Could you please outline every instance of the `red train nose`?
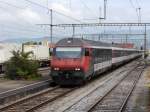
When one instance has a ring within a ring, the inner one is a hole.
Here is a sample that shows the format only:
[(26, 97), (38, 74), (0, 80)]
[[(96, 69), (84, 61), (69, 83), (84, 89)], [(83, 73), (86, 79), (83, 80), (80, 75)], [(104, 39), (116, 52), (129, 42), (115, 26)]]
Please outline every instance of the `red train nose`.
[(61, 69), (61, 70), (64, 69), (71, 69), (72, 71), (72, 69), (76, 70), (79, 69), (77, 70), (81, 69), (81, 64), (82, 60), (80, 59), (55, 59), (54, 61), (53, 59), (52, 66), (54, 68), (59, 68), (56, 70)]

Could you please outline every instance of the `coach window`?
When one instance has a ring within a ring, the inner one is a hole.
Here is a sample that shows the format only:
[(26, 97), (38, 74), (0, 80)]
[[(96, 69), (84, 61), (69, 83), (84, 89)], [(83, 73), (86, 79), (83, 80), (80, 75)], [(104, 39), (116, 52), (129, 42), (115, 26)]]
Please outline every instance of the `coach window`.
[(108, 50), (106, 48), (104, 51), (104, 58), (106, 62), (108, 59)]
[(89, 56), (89, 49), (86, 48), (85, 51), (85, 56)]
[(109, 48), (108, 53), (109, 61), (112, 57), (112, 54), (110, 49)]
[(53, 53), (50, 55), (55, 56), (56, 52), (56, 48), (53, 48)]
[(105, 50), (103, 49), (101, 49), (101, 52), (102, 62), (105, 61), (105, 56), (106, 58), (105, 54)]

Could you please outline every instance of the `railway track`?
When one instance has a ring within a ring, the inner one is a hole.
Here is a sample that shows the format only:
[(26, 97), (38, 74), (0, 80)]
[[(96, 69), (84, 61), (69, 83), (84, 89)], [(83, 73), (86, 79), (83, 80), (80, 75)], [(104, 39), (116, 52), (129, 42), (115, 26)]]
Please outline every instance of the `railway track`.
[[(124, 109), (124, 105), (125, 106), (127, 101), (135, 86), (143, 71), (144, 66), (140, 64), (141, 61), (139, 60), (138, 62), (134, 63), (131, 64), (123, 68), (125, 69), (118, 73), (118, 75), (114, 77), (110, 80), (106, 81), (102, 85), (95, 87), (97, 88), (91, 91), (91, 92), (87, 94), (83, 97), (63, 110), (63, 112), (77, 112), (75, 111), (82, 112), (89, 112), (93, 111), (106, 112), (117, 112), (119, 107)], [(102, 107), (98, 108), (101, 103), (103, 102), (107, 104), (102, 105)], [(119, 106), (116, 111), (114, 108), (118, 106)], [(109, 99), (106, 102), (105, 98)], [(109, 98), (106, 96), (110, 95), (110, 97)], [(122, 106), (118, 105), (121, 104), (122, 104)], [(120, 85), (120, 90), (119, 88)], [(106, 107), (108, 108), (103, 108)]]
[(52, 79), (47, 79), (49, 80), (46, 80), (38, 82), (24, 86), (17, 88), (6, 91), (0, 93), (0, 108), (7, 103), (13, 102), (17, 100), (22, 98), (31, 94), (34, 94), (35, 93), (43, 90), (49, 88), (50, 85), (52, 81), (50, 80)]
[(96, 102), (90, 107), (92, 108), (89, 108), (88, 112), (99, 112), (97, 111), (102, 112), (123, 112), (126, 106), (126, 104), (135, 87), (136, 87), (136, 85), (143, 71), (144, 67), (142, 66), (137, 66), (133, 71), (124, 78), (109, 91), (102, 97)]
[[(10, 89), (7, 90), (7, 88), (5, 92), (3, 89), (3, 86), (0, 90), (1, 91), (0, 94), (0, 107), (1, 107), (5, 104), (9, 102), (9, 103), (13, 101), (13, 102), (17, 100), (27, 96), (28, 95), (33, 94), (37, 92), (41, 91), (50, 87), (50, 85), (53, 86), (51, 78), (49, 75), (50, 69), (49, 67), (45, 68), (40, 68), (38, 71), (39, 73), (43, 75), (43, 78), (42, 76), (41, 81), (34, 82), (30, 84), (26, 84), (23, 86), (17, 88), (16, 89), (14, 85), (10, 85)], [(5, 75), (3, 73), (3, 76), (1, 76), (1, 73), (0, 75), (0, 79), (2, 77)], [(17, 83), (17, 81), (15, 82), (14, 80), (14, 83)], [(3, 85), (2, 81), (1, 84), (2, 85)], [(9, 85), (9, 80), (8, 83)], [(3, 82), (3, 79), (2, 80)]]
[[(48, 89), (43, 91), (39, 93), (37, 93), (29, 97), (24, 98), (10, 104), (6, 105), (1, 108), (0, 107), (0, 112), (30, 112), (36, 110), (49, 103), (69, 93), (70, 92), (71, 92), (77, 88), (59, 88), (58, 86), (50, 89)], [(114, 90), (114, 88), (118, 86), (120, 82), (121, 83), (124, 79), (124, 77), (122, 81), (121, 81), (106, 94), (103, 98), (99, 99), (94, 104), (88, 111), (96, 111), (93, 109), (95, 109), (97, 105), (103, 101), (106, 96)], [(132, 72), (139, 72), (142, 68), (138, 67), (140, 68), (135, 67), (134, 66), (131, 71), (131, 69), (127, 72), (128, 74)], [(130, 68), (131, 67), (125, 67), (126, 68), (118, 73), (120, 74), (124, 72)], [(105, 86), (103, 85), (99, 88), (103, 88)], [(70, 106), (68, 109), (65, 110), (69, 110)], [(135, 68), (135, 70), (133, 70), (133, 68)], [(125, 76), (125, 77), (129, 77), (127, 76), (129, 75)], [(127, 78), (131, 80), (131, 78)], [(125, 104), (126, 104), (125, 100), (124, 103)], [(126, 102), (128, 99), (127, 97)], [(134, 76), (132, 77), (133, 79), (134, 77)], [(110, 81), (109, 79), (108, 81)], [(131, 92), (132, 94), (132, 91)]]
[(71, 92), (77, 88), (61, 88), (58, 86), (56, 87), (42, 91), (42, 92), (34, 94), (34, 95), (24, 98), (10, 104), (6, 105), (1, 108), (0, 107), (0, 112), (32, 112), (32, 111), (41, 107), (46, 104), (51, 102), (69, 93), (70, 92)]

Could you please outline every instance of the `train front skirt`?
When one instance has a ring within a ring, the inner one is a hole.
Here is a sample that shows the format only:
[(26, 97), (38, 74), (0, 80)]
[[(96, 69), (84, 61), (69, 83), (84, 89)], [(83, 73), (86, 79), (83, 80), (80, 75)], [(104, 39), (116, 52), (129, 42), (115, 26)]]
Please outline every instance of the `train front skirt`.
[(81, 71), (75, 71), (77, 72), (73, 71), (68, 71), (70, 70), (66, 71), (52, 71), (52, 76), (51, 74), (53, 81), (54, 79), (54, 82), (60, 85), (78, 85), (83, 83), (85, 79), (85, 76), (83, 72)]

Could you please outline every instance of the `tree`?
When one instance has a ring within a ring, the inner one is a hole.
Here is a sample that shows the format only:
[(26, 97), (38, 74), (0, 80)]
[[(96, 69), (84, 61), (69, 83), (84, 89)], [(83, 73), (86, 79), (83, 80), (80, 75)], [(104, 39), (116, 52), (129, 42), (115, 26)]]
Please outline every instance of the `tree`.
[(12, 79), (33, 79), (41, 77), (39, 76), (41, 75), (37, 73), (37, 72), (39, 65), (37, 61), (33, 60), (30, 59), (30, 54), (31, 56), (32, 52), (28, 52), (26, 53), (18, 51), (12, 51), (13, 57), (11, 57), (11, 59), (7, 62), (6, 63), (6, 77)]

